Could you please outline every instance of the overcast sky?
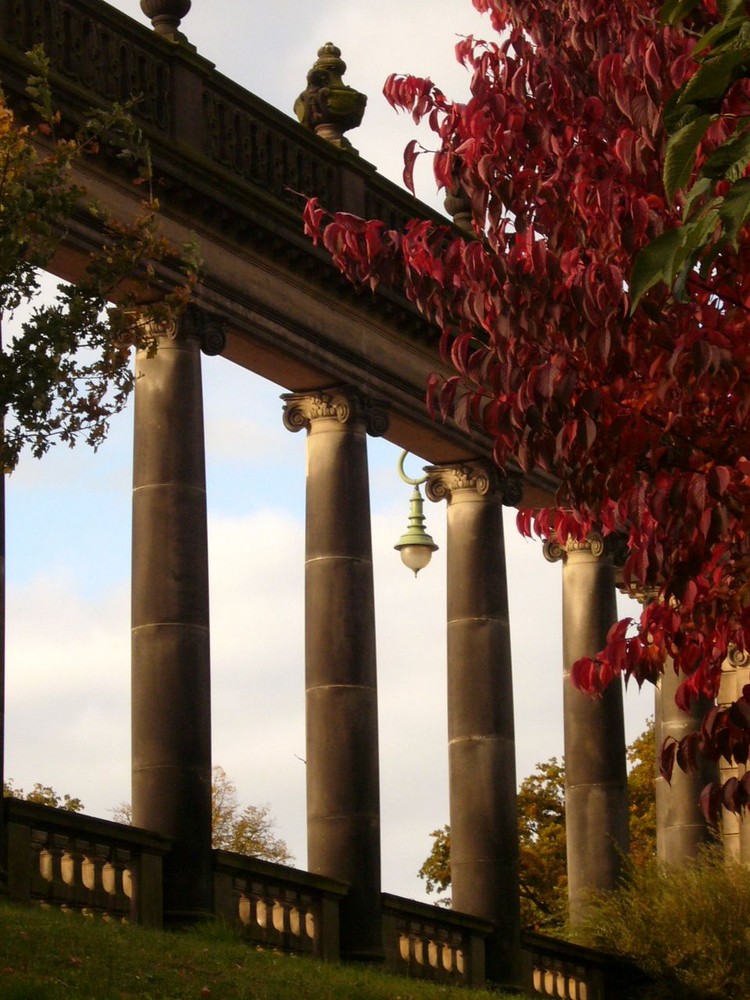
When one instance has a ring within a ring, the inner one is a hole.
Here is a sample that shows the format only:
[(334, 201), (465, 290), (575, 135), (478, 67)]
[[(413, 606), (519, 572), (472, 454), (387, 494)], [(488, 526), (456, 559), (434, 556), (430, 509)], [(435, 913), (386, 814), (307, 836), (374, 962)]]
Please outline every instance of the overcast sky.
[[(26, 789), (37, 780), (82, 798), (89, 813), (108, 817), (114, 805), (129, 798), (129, 568), (132, 411), (117, 419), (110, 438), (99, 452), (56, 450), (40, 462), (27, 457), (8, 483), (8, 646), (5, 774)], [(305, 440), (283, 429), (278, 387), (235, 368), (221, 358), (205, 358), (204, 369), (210, 531), (214, 758), (237, 784), (242, 802), (268, 803), (300, 867), (305, 867), (303, 576)], [(335, 41), (349, 67), (344, 80), (369, 96), (364, 124), (350, 136), (363, 157), (400, 183), (403, 147), (417, 132), (409, 119), (397, 117), (381, 96), (382, 83), (392, 70), (429, 75), (451, 96), (463, 96), (468, 78), (452, 57), (457, 35), (490, 31), (468, 0), (381, 0), (376, 4), (324, 0), (316, 4), (285, 0), (272, 4), (196, 0), (182, 27), (192, 43), (225, 74), (288, 114), (322, 43)], [(416, 874), (430, 847), (429, 831), (448, 821), (445, 679), (445, 515), (443, 506), (427, 504), (428, 529), (442, 548), (415, 581), (392, 547), (405, 528), (410, 490), (397, 478), (398, 451), (386, 442), (370, 441), (378, 647), (384, 890), (418, 898), (425, 894)], [(560, 566), (545, 563), (539, 545), (519, 538), (509, 514), (507, 529), (519, 781), (539, 762), (562, 752)], [(652, 693), (627, 695), (628, 739), (638, 734), (652, 709)], [(417, 172), (418, 195), (436, 204), (427, 168)], [(145, 24), (138, 0), (119, 0), (113, 5)], [(422, 464), (412, 456), (406, 470), (416, 475)]]

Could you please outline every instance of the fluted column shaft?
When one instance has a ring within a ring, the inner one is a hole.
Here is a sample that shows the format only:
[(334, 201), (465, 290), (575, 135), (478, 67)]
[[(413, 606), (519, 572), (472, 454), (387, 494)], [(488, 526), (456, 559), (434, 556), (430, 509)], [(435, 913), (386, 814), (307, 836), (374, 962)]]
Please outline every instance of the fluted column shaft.
[(374, 599), (366, 434), (385, 431), (385, 412), (369, 405), (351, 389), (334, 389), (315, 393), (285, 395), (284, 421), (289, 430), (307, 429), (306, 580), (305, 584), (308, 870), (351, 883), (351, 889), (341, 909), (341, 957), (369, 961), (382, 961), (379, 774)]
[(600, 536), (592, 535), (587, 543), (570, 543), (564, 547), (548, 544), (545, 551), (548, 558), (563, 560), (563, 654), (564, 695), (563, 699), (566, 790), (566, 829), (570, 918), (573, 926), (583, 917), (588, 893), (592, 890), (606, 890), (615, 887), (623, 858), (629, 848), (629, 825), (622, 682), (619, 678), (612, 682), (599, 697), (594, 698), (574, 688), (570, 680), (571, 667), (581, 657), (594, 655), (605, 646), (607, 632), (617, 617), (614, 565)]
[(160, 334), (157, 353), (139, 352), (136, 364), (134, 454), (132, 602), (132, 823), (175, 839), (164, 866), (164, 912), (167, 923), (187, 922), (212, 912), (210, 680), (207, 529), (200, 349), (206, 326), (203, 315), (192, 309), (169, 334)]
[(487, 977), (496, 983), (512, 985), (518, 982), (519, 938), (519, 883), (514, 724), (508, 600), (502, 515), (502, 488), (491, 464), (479, 461), (428, 469), (427, 494), (431, 500), (447, 499), (447, 651), (452, 903), (455, 909), (492, 921), (496, 927), (487, 947)]

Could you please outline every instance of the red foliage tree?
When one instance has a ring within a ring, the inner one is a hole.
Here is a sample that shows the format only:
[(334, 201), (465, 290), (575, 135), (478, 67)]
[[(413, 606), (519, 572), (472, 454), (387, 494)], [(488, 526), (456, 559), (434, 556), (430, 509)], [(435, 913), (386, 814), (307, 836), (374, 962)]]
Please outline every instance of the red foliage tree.
[[(441, 350), (456, 374), (432, 378), (427, 392), (430, 409), (465, 426), (479, 425), (493, 437), (496, 463), (548, 470), (560, 480), (555, 509), (519, 511), (522, 532), (580, 538), (593, 530), (627, 539), (626, 583), (659, 591), (660, 598), (646, 607), (638, 623), (627, 618), (612, 628), (602, 654), (575, 665), (575, 683), (595, 693), (620, 673), (640, 683), (656, 680), (671, 661), (682, 676), (678, 704), (717, 694), (722, 663), (731, 644), (750, 649), (750, 233), (742, 228), (735, 245), (718, 246), (710, 268), (687, 278), (687, 301), (677, 301), (664, 285), (651, 285), (631, 309), (631, 285), (648, 286), (648, 277), (632, 270), (638, 251), (679, 224), (686, 210), (679, 190), (671, 205), (662, 182), (666, 141), (661, 114), (670, 98), (697, 70), (690, 54), (698, 36), (719, 19), (715, 0), (705, 0), (677, 27), (661, 23), (658, 4), (647, 0), (473, 0), (475, 8), (488, 12), (498, 41), (460, 40), (456, 55), (471, 71), (471, 96), (465, 104), (451, 101), (429, 80), (392, 75), (384, 90), (391, 105), (428, 121), (438, 140), (433, 169), (439, 187), (462, 192), (472, 202), (473, 234), (425, 220), (413, 220), (402, 233), (343, 214), (330, 215), (313, 199), (305, 210), (307, 232), (325, 245), (342, 271), (359, 284), (396, 283), (441, 330)], [(746, 762), (750, 746), (750, 687), (736, 705), (709, 714), (700, 733), (664, 748), (662, 767), (689, 766), (697, 751)], [(729, 86), (722, 106), (693, 148), (696, 168), (731, 135), (735, 113), (747, 114), (750, 91), (746, 80)], [(750, 779), (724, 788), (725, 804), (735, 809), (750, 798)], [(419, 147), (412, 143), (405, 153), (407, 186)], [(709, 804), (715, 813), (721, 800), (714, 793)]]

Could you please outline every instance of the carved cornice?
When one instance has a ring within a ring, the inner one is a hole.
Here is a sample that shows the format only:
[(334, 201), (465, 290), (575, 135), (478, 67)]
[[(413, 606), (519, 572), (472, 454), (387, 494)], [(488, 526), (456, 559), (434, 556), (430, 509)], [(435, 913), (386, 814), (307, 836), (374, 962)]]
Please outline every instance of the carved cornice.
[(335, 420), (344, 425), (359, 422), (363, 423), (368, 434), (372, 436), (382, 436), (388, 428), (388, 417), (386, 407), (381, 403), (362, 396), (352, 387), (344, 386), (318, 390), (308, 393), (289, 393), (281, 395), (284, 402), (283, 418), (284, 426), (291, 431), (309, 430), (312, 423), (317, 420)]

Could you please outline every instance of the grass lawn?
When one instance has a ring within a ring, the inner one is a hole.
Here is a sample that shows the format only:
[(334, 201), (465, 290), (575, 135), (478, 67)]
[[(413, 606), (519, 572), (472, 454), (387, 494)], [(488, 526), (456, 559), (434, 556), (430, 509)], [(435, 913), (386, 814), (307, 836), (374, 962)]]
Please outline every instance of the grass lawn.
[(498, 1000), (498, 993), (432, 985), (375, 971), (365, 967), (332, 965), (262, 950), (243, 944), (228, 930), (213, 924), (181, 933), (168, 933), (83, 918), (80, 914), (17, 906), (4, 902), (0, 904), (0, 1000), (199, 1000), (207, 997), (218, 1000), (452, 1000)]

